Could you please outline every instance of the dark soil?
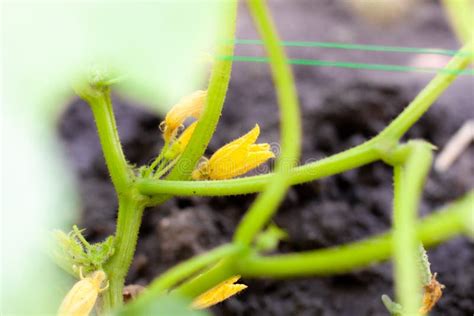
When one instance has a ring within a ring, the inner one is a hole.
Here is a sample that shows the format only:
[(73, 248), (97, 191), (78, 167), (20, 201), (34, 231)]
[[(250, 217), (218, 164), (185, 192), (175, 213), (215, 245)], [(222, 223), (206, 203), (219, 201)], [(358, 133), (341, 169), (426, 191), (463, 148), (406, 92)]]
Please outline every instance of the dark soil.
[[(303, 110), (304, 137), (302, 162), (313, 161), (356, 145), (373, 136), (391, 121), (433, 76), (425, 74), (377, 72), (296, 66), (294, 70)], [(392, 183), (391, 169), (381, 163), (371, 165), (336, 176), (291, 188), (275, 219), (276, 224), (285, 229), (291, 237), (280, 245), (280, 252), (298, 251), (334, 246), (371, 236), (389, 229), (391, 221)], [(337, 276), (284, 280), (242, 280), (249, 286), (247, 290), (213, 309), (215, 315), (387, 315), (379, 297), (386, 292), (393, 297), (392, 269), (389, 262), (351, 273)], [(178, 262), (230, 240), (236, 226), (255, 195), (220, 198), (175, 198), (158, 208), (146, 210), (141, 230), (136, 255), (127, 282), (145, 285), (156, 276)], [(273, 1), (271, 6), (283, 39), (291, 40), (320, 40), (455, 49), (457, 45), (436, 2), (422, 2), (414, 13), (398, 24), (381, 28), (368, 24), (352, 15), (341, 2), (321, 1)], [(65, 111), (59, 127), (59, 133), (71, 163), (75, 167), (82, 200), (81, 227), (87, 228), (87, 237), (96, 242), (114, 232), (117, 202), (103, 159), (90, 110), (82, 101), (74, 101)], [(274, 91), (267, 66), (236, 63), (221, 122), (209, 148), (210, 154), (226, 142), (244, 133), (258, 122), (262, 130), (260, 140), (270, 142), (278, 141), (278, 116)], [(431, 315), (472, 315), (474, 311), (474, 248), (468, 239), (459, 237), (428, 251), (433, 271), (439, 272), (439, 281), (446, 285), (445, 293)], [(410, 132), (407, 137), (424, 138), (441, 148), (466, 119), (474, 117), (472, 78), (465, 77), (458, 80)], [(161, 143), (158, 127), (161, 118), (116, 96), (114, 100), (119, 130), (127, 158), (136, 165), (149, 162), (158, 151)], [(472, 146), (445, 174), (431, 172), (424, 191), (420, 212), (423, 216), (464, 194), (474, 184), (473, 149)], [(399, 64), (410, 64), (412, 56), (401, 54), (349, 52), (317, 49), (288, 49), (291, 56)], [(257, 38), (245, 7), (239, 11), (238, 38)], [(238, 47), (239, 54), (259, 54), (262, 49), (253, 47)]]

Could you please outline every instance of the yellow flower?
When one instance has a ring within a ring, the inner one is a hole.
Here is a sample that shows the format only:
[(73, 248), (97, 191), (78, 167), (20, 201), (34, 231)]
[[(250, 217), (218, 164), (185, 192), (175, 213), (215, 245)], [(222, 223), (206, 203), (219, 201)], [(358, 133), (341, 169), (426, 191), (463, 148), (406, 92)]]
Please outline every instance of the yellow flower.
[(171, 160), (175, 159), (178, 155), (182, 153), (186, 147), (194, 131), (197, 124), (197, 121), (193, 123), (188, 127), (187, 127), (177, 140), (174, 141), (166, 152), (165, 151), (164, 157), (169, 160)]
[(76, 283), (63, 300), (58, 311), (58, 316), (88, 316), (92, 310), (99, 294), (107, 289), (108, 285), (103, 288), (100, 288), (102, 283), (106, 280), (106, 275), (104, 271), (100, 270), (94, 272), (88, 277), (84, 277), (82, 274), (82, 270), (80, 270), (80, 274), (81, 280)]
[(258, 124), (248, 133), (222, 147), (212, 155), (210, 159), (200, 163), (197, 169), (193, 171), (192, 178), (198, 180), (213, 179), (211, 180), (229, 179), (244, 174), (260, 165), (269, 159), (276, 156), (270, 151), (270, 145), (266, 143), (258, 144), (254, 144), (258, 137), (260, 132)]
[(175, 136), (178, 129), (184, 122), (187, 118), (192, 117), (199, 119), (203, 109), (207, 95), (207, 91), (199, 90), (190, 95), (183, 98), (175, 105), (171, 109), (167, 114), (164, 121), (160, 125), (165, 141), (169, 141)]
[(247, 286), (243, 284), (235, 284), (240, 278), (240, 276), (233, 276), (197, 297), (193, 302), (191, 307), (194, 309), (204, 309), (219, 303), (232, 296), (247, 288)]

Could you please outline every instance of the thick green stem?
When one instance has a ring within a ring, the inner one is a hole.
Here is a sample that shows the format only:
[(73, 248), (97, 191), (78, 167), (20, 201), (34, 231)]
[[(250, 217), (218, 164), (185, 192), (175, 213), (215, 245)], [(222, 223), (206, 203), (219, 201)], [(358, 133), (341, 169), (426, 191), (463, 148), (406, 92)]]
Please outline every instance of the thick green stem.
[[(213, 66), (209, 82), (207, 93), (206, 104), (203, 112), (198, 122), (191, 138), (180, 158), (173, 169), (167, 177), (167, 180), (188, 180), (197, 163), (204, 153), (211, 138), (216, 128), (223, 107), (230, 79), (232, 67), (232, 61), (215, 60)], [(235, 34), (237, 11), (237, 0), (230, 0), (223, 19), (225, 23), (222, 29), (223, 33), (222, 35), (223, 43), (228, 43), (219, 46), (217, 54), (233, 54), (234, 48), (233, 40)], [(168, 195), (158, 195), (149, 201), (149, 206), (159, 205), (171, 197)]]
[(281, 151), (280, 156), (277, 160), (273, 179), (247, 212), (235, 232), (234, 241), (248, 246), (255, 236), (264, 226), (275, 212), (283, 198), (288, 186), (289, 172), (298, 162), (300, 153), (301, 129), (299, 114), (299, 104), (292, 74), (284, 51), (281, 45), (274, 25), (265, 3), (260, 0), (249, 0), (248, 5), (257, 27), (265, 45), (270, 60), (273, 79), (276, 88), (281, 120)]
[(185, 283), (175, 290), (174, 294), (190, 298), (194, 298), (215, 286), (216, 285), (236, 274), (236, 270), (235, 265), (238, 259), (233, 255), (224, 259), (213, 267), (204, 273), (189, 281)]
[[(263, 40), (270, 58), (273, 77), (277, 91), (277, 96), (281, 114), (281, 155), (277, 161), (275, 174), (271, 182), (257, 199), (246, 214), (238, 227), (234, 237), (235, 243), (246, 246), (250, 244), (254, 237), (262, 228), (275, 211), (283, 197), (289, 184), (288, 180), (289, 170), (293, 168), (299, 158), (300, 144), (300, 133), (299, 108), (293, 78), (283, 50), (280, 45), (278, 37), (265, 4), (259, 0), (249, 0), (248, 4)], [(195, 297), (220, 282), (235, 274), (235, 265), (242, 257), (231, 256), (225, 259), (215, 267), (200, 276), (181, 286), (176, 292), (184, 296)]]
[(125, 279), (132, 261), (134, 254), (138, 237), (139, 230), (145, 205), (143, 198), (139, 195), (127, 194), (119, 198), (119, 204), (118, 217), (115, 236), (115, 252), (110, 261), (106, 264), (105, 269), (110, 283), (110, 287), (103, 295), (103, 301), (104, 311), (108, 311), (122, 305), (123, 299), (122, 293)]
[(126, 190), (132, 178), (132, 174), (125, 158), (118, 134), (110, 96), (110, 91), (107, 87), (102, 90), (96, 91), (98, 93), (94, 97), (90, 97), (86, 99), (88, 101), (93, 113), (97, 128), (100, 141), (108, 170), (117, 193), (119, 195)]
[(474, 14), (474, 6), (472, 0), (444, 0), (442, 1), (451, 24), (457, 36), (461, 42), (466, 43), (473, 40), (474, 34), (473, 28)]
[(118, 196), (118, 217), (116, 229), (114, 246), (115, 250), (114, 254), (104, 268), (111, 287), (102, 295), (102, 311), (106, 312), (122, 304), (122, 292), (124, 281), (134, 255), (138, 234), (145, 203), (145, 198), (136, 189), (132, 187), (133, 173), (125, 158), (119, 138), (110, 95), (110, 89), (106, 87), (94, 87), (79, 84), (76, 88), (79, 95), (89, 103), (93, 113), (107, 167)]
[(394, 252), (396, 293), (399, 301), (409, 315), (417, 315), (419, 307), (421, 303), (421, 280), (418, 267), (419, 258), (419, 242), (417, 238), (415, 228), (418, 206), (421, 197), (422, 189), (432, 161), (432, 149), (430, 144), (419, 141), (413, 141), (408, 144), (411, 150), (409, 152), (405, 162), (395, 166), (394, 171), (394, 186), (393, 247)]
[[(298, 253), (268, 256), (264, 257), (258, 256), (246, 257), (239, 261), (237, 273), (247, 277), (261, 277), (283, 278), (346, 273), (353, 270), (371, 265), (389, 259), (394, 251), (393, 233), (389, 233), (341, 246)], [(474, 190), (461, 199), (430, 215), (421, 220), (416, 226), (417, 236), (425, 247), (433, 246), (466, 231), (465, 219), (474, 216), (474, 210), (472, 206), (474, 202)]]
[[(137, 188), (142, 194), (151, 196), (164, 193), (180, 196), (222, 196), (253, 193), (262, 191), (270, 182), (274, 181), (274, 173), (269, 174), (226, 180), (200, 181), (185, 181), (153, 180), (145, 179), (137, 181)], [(381, 158), (383, 154), (373, 140), (363, 144), (332, 156), (289, 170), (288, 183), (291, 185), (299, 184), (323, 178), (349, 170), (371, 163)]]
[[(232, 61), (215, 60), (209, 82), (205, 108), (197, 124), (192, 136), (181, 157), (167, 178), (170, 180), (181, 180), (188, 179), (196, 164), (203, 154), (216, 128), (224, 103), (230, 79), (232, 67)], [(219, 46), (217, 53), (218, 55), (225, 54), (233, 54), (234, 47), (233, 42), (235, 32), (237, 11), (237, 0), (231, 0), (226, 8), (225, 17), (225, 23), (222, 28), (223, 32), (221, 36), (224, 44)]]

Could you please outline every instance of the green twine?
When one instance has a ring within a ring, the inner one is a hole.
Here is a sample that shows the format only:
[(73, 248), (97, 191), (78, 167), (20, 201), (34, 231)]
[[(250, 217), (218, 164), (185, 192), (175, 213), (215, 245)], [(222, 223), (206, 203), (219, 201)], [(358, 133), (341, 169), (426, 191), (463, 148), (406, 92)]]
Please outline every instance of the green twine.
[[(442, 73), (474, 76), (474, 69), (468, 69), (460, 71), (442, 68), (422, 67), (403, 66), (399, 65), (381, 64), (347, 62), (329, 61), (313, 59), (289, 59), (288, 62), (295, 65), (317, 66), (324, 67), (331, 67), (355, 69), (359, 69), (394, 72), (411, 72), (434, 73)], [(238, 62), (268, 63), (269, 59), (266, 57), (242, 56), (219, 56), (216, 58), (223, 60), (232, 60)]]

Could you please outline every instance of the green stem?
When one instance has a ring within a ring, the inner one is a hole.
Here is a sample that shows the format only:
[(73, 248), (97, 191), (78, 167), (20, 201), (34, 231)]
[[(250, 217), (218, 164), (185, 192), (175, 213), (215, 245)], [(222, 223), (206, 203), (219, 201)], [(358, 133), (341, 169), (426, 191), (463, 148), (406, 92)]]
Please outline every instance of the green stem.
[(168, 163), (166, 166), (158, 168), (156, 172), (153, 176), (154, 177), (158, 179), (168, 172), (172, 167), (176, 165), (176, 164), (179, 159), (179, 155), (178, 157)]
[(148, 292), (153, 292), (158, 293), (170, 288), (204, 268), (225, 257), (231, 256), (240, 250), (240, 248), (232, 244), (226, 244), (228, 245), (221, 246), (212, 250), (207, 253), (195, 257), (174, 267), (154, 281), (148, 288)]
[[(283, 278), (322, 275), (328, 275), (346, 273), (353, 270), (373, 265), (375, 263), (389, 259), (394, 251), (394, 234), (390, 232), (375, 237), (341, 246), (304, 252), (263, 257), (259, 256), (247, 257), (238, 262), (238, 273), (245, 277), (274, 278)], [(472, 206), (474, 202), (474, 190), (461, 199), (430, 215), (421, 220), (416, 226), (417, 236), (425, 247), (433, 246), (458, 235), (466, 230), (465, 219), (474, 216), (474, 210)]]
[(146, 305), (157, 299), (160, 296), (180, 282), (192, 276), (204, 268), (214, 263), (222, 258), (232, 255), (239, 251), (239, 248), (231, 244), (226, 244), (201, 255), (194, 257), (171, 268), (156, 279), (148, 286), (147, 291), (138, 297), (129, 307), (130, 309), (139, 308), (140, 305)]
[(86, 99), (88, 101), (93, 113), (97, 128), (100, 141), (108, 170), (117, 193), (119, 194), (127, 190), (132, 177), (132, 172), (126, 161), (119, 138), (110, 97), (110, 89), (106, 88), (98, 92), (94, 97), (90, 97)]
[(472, 21), (474, 21), (474, 8), (472, 0), (443, 0), (442, 2), (447, 13), (451, 24), (457, 36), (461, 42), (466, 43), (472, 40), (474, 35)]
[[(205, 108), (197, 124), (192, 136), (181, 157), (174, 168), (167, 177), (167, 180), (188, 180), (197, 163), (204, 153), (217, 125), (218, 121), (220, 117), (230, 79), (232, 67), (232, 61), (216, 60), (213, 66), (208, 87), (208, 91)], [(233, 41), (235, 33), (237, 10), (237, 0), (230, 0), (224, 16), (223, 39), (224, 45), (219, 45), (218, 54), (233, 54), (234, 48)], [(161, 204), (171, 197), (168, 195), (158, 195), (149, 201), (148, 205), (153, 206)]]
[(276, 211), (288, 187), (289, 172), (296, 164), (299, 159), (300, 152), (301, 134), (298, 99), (292, 73), (274, 25), (265, 3), (260, 0), (249, 0), (248, 5), (257, 27), (265, 45), (266, 51), (269, 56), (273, 79), (276, 88), (281, 120), (281, 154), (277, 160), (273, 179), (247, 212), (236, 230), (234, 237), (235, 241), (244, 245), (249, 245), (255, 236), (264, 226)]
[[(277, 91), (277, 96), (281, 112), (282, 129), (281, 144), (281, 154), (277, 162), (275, 175), (263, 194), (260, 195), (246, 214), (238, 227), (234, 237), (235, 243), (244, 246), (249, 245), (256, 234), (260, 231), (276, 209), (283, 197), (288, 185), (288, 171), (293, 168), (299, 158), (300, 142), (300, 134), (299, 107), (292, 75), (282, 48), (280, 47), (279, 40), (267, 9), (261, 0), (250, 0), (248, 4), (264, 42), (270, 58), (273, 77)], [(176, 292), (187, 297), (195, 297), (224, 280), (235, 274), (235, 263), (242, 258), (232, 256), (225, 259), (215, 267), (200, 276), (181, 286)]]
[[(198, 161), (203, 154), (214, 132), (221, 114), (230, 79), (232, 67), (232, 61), (215, 60), (208, 87), (208, 91), (205, 108), (197, 124), (192, 136), (181, 157), (166, 179), (172, 180), (181, 180), (188, 179)], [(237, 0), (230, 0), (225, 15), (225, 24), (223, 28), (222, 40), (228, 44), (219, 45), (218, 54), (233, 54), (234, 47), (233, 43), (228, 40), (233, 40), (235, 32), (237, 11)]]
[(411, 149), (405, 162), (394, 167), (394, 193), (393, 244), (396, 293), (399, 301), (409, 315), (417, 315), (421, 300), (421, 280), (418, 267), (419, 258), (419, 242), (417, 239), (415, 227), (418, 207), (424, 183), (430, 167), (432, 159), (431, 145), (420, 141), (415, 141), (408, 143)]
[(109, 288), (103, 295), (102, 311), (106, 312), (122, 304), (122, 291), (125, 278), (133, 258), (142, 216), (145, 204), (145, 198), (131, 186), (133, 179), (133, 173), (125, 158), (119, 138), (110, 95), (110, 87), (94, 87), (83, 85), (77, 85), (76, 89), (79, 95), (89, 103), (93, 113), (107, 167), (118, 196), (118, 218), (114, 244), (115, 252), (104, 268), (110, 284)]
[[(274, 173), (269, 174), (226, 180), (198, 181), (182, 181), (160, 180), (143, 179), (137, 181), (137, 188), (142, 194), (150, 196), (161, 194), (170, 194), (180, 196), (222, 196), (253, 193), (262, 191), (269, 183), (274, 181)], [(379, 147), (372, 140), (363, 144), (345, 151), (320, 160), (289, 170), (288, 183), (291, 185), (299, 184), (323, 178), (349, 170), (365, 165), (380, 159), (382, 155)]]
[(138, 237), (139, 228), (141, 223), (145, 203), (142, 197), (138, 194), (135, 196), (131, 194), (125, 195), (119, 198), (119, 205), (117, 225), (115, 235), (115, 244), (114, 242), (115, 251), (114, 255), (106, 265), (105, 268), (110, 284), (109, 288), (103, 295), (103, 299), (104, 311), (109, 311), (122, 305), (123, 299), (122, 293), (125, 279), (132, 261), (135, 250)]
[(190, 298), (194, 298), (210, 289), (220, 283), (227, 279), (236, 274), (235, 264), (237, 261), (236, 255), (231, 255), (218, 263), (207, 271), (193, 279), (185, 283), (179, 287), (174, 291), (174, 294)]
[[(396, 142), (421, 116), (446, 89), (457, 76), (453, 74), (439, 74), (430, 82), (398, 117), (377, 136), (370, 141), (346, 151), (316, 162), (307, 164), (301, 167), (291, 169), (289, 178), (290, 184), (299, 184), (332, 175), (370, 163), (381, 158), (373, 151), (375, 142)], [(274, 181), (273, 174), (229, 180), (217, 181), (203, 181), (199, 182), (189, 181), (173, 181), (165, 182), (161, 180), (143, 180), (138, 183), (138, 187), (141, 193), (152, 196), (165, 193), (184, 196), (195, 195), (231, 195), (252, 193), (262, 191), (270, 181)], [(451, 60), (446, 69), (460, 71), (466, 68), (473, 57), (472, 42), (467, 45)], [(154, 199), (151, 205), (157, 204), (165, 200), (160, 197)]]
[[(159, 154), (148, 168), (144, 174), (144, 178), (148, 177), (151, 173), (152, 174), (155, 168), (162, 160), (168, 148), (169, 144), (170, 143), (166, 142), (165, 143)], [(161, 164), (160, 165), (161, 167)], [(158, 169), (159, 171), (159, 168)]]
[[(457, 77), (459, 73), (438, 73), (435, 77), (416, 97), (401, 114), (378, 135), (381, 137), (398, 140), (406, 133), (408, 129), (416, 123), (419, 119), (441, 95)], [(463, 70), (468, 67), (468, 66), (474, 57), (473, 50), (474, 41), (472, 41), (463, 47), (457, 55), (452, 58), (445, 68), (455, 72)]]

